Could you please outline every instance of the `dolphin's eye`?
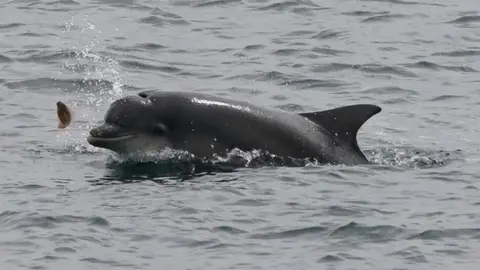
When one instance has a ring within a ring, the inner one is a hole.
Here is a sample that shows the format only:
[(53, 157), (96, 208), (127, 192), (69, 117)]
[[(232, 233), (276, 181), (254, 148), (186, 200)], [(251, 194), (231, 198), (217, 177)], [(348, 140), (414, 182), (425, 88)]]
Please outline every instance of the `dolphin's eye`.
[(154, 133), (157, 135), (163, 136), (167, 135), (168, 129), (165, 125), (161, 123), (157, 123), (153, 128)]

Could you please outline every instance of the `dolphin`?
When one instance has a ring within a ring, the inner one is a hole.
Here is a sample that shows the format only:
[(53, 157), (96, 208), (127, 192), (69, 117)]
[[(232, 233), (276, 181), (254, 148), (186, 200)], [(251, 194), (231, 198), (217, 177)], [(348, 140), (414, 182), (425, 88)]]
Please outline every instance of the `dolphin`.
[(354, 165), (370, 163), (359, 148), (357, 141), (357, 134), (362, 125), (370, 118), (382, 110), (377, 105), (361, 104), (347, 106), (321, 111), (296, 113), (274, 108), (266, 108), (242, 101), (238, 101), (214, 95), (193, 92), (175, 91), (159, 91), (151, 90), (120, 98), (112, 103), (105, 114), (104, 121), (90, 130), (87, 142), (93, 146), (110, 150), (119, 154), (155, 150), (160, 151), (167, 148), (186, 151), (198, 157), (211, 157), (215, 154), (222, 155), (236, 148), (243, 151), (264, 150), (277, 156), (295, 158), (312, 158), (321, 163)]

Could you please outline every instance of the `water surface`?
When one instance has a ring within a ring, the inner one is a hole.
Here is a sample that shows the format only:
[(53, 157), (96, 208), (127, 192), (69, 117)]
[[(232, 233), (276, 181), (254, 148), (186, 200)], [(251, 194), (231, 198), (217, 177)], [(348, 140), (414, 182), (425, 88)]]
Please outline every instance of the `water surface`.
[[(2, 269), (234, 269), (473, 269), (478, 266), (480, 223), (478, 191), (480, 75), (480, 17), (477, 0), (370, 1), (363, 0), (325, 1), (232, 1), (64, 0), (60, 1), (12, 0), (0, 3), (0, 116), (2, 123), (0, 147), (0, 169), (3, 175), (0, 185), (0, 244)], [(101, 119), (112, 100), (149, 89), (206, 92), (297, 112), (328, 109), (353, 103), (373, 103), (384, 109), (363, 126), (358, 137), (361, 148), (374, 166), (274, 166), (252, 153), (241, 153), (247, 166), (234, 169), (172, 157), (141, 163), (123, 160), (107, 151), (96, 149), (85, 143), (89, 129)], [(56, 129), (55, 101), (65, 101), (74, 109), (74, 123), (64, 131)]]

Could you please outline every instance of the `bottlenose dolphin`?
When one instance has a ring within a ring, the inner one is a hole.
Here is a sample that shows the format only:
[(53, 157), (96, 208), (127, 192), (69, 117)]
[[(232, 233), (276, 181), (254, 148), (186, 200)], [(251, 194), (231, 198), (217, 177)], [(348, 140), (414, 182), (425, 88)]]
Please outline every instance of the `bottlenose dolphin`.
[(185, 150), (199, 157), (210, 157), (215, 154), (222, 155), (235, 148), (245, 151), (258, 150), (265, 150), (272, 154), (283, 157), (300, 158), (313, 158), (322, 163), (353, 165), (369, 163), (357, 144), (357, 133), (361, 126), (370, 118), (381, 111), (380, 107), (374, 105), (362, 104), (340, 107), (330, 110), (300, 113), (295, 113), (275, 108), (265, 108), (248, 103), (217, 96), (192, 92), (172, 91), (144, 91), (134, 95), (123, 97), (113, 102), (106, 113), (103, 123), (93, 128), (87, 140), (91, 145), (121, 153), (155, 150), (162, 150), (166, 148)]

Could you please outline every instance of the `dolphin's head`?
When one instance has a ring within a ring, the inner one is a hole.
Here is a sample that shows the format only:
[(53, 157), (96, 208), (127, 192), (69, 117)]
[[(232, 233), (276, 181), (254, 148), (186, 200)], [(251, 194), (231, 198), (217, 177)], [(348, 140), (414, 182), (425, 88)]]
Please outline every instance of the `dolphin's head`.
[(164, 102), (155, 104), (145, 95), (140, 94), (135, 96), (129, 96), (119, 99), (112, 103), (105, 115), (104, 122), (91, 130), (90, 135), (87, 139), (88, 143), (96, 147), (108, 149), (118, 153), (124, 153), (140, 151), (161, 150), (171, 146), (169, 138), (169, 128), (166, 120), (168, 116), (165, 114), (167, 105)]

